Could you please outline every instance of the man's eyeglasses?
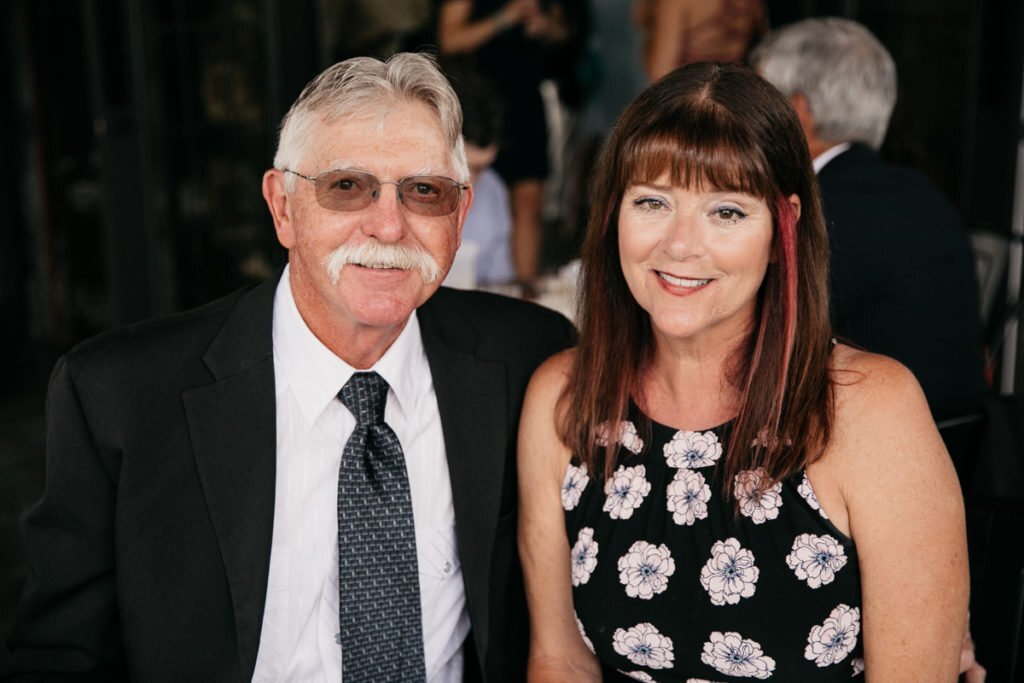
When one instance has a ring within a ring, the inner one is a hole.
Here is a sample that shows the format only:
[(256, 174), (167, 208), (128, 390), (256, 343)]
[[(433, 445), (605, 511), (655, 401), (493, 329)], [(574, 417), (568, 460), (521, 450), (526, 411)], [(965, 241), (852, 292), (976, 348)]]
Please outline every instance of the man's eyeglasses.
[(396, 184), (399, 201), (413, 214), (431, 217), (447, 216), (457, 210), (462, 193), (468, 186), (446, 177), (429, 175), (411, 176), (394, 181), (381, 180), (372, 174), (360, 171), (340, 169), (326, 171), (314, 176), (307, 176), (289, 169), (284, 169), (284, 173), (289, 173), (314, 183), (316, 200), (320, 206), (330, 211), (351, 212), (364, 209), (379, 198), (381, 184)]

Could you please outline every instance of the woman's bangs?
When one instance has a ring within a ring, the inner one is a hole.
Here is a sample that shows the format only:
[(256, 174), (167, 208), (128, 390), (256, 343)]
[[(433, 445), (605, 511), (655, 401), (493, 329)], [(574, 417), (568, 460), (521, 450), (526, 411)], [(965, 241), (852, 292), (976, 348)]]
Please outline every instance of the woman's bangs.
[(776, 192), (764, 162), (761, 150), (753, 145), (745, 144), (724, 134), (708, 136), (704, 130), (694, 136), (679, 126), (674, 129), (636, 138), (626, 145), (622, 168), (624, 186), (637, 183), (652, 183), (667, 172), (673, 186), (711, 191), (738, 191), (765, 199), (775, 196)]

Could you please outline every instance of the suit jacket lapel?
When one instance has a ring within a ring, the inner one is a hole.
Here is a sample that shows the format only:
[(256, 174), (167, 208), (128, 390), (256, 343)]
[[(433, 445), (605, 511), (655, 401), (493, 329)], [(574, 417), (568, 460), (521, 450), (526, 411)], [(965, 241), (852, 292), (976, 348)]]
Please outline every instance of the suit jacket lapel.
[(254, 671), (261, 630), (273, 529), (276, 461), (276, 415), (272, 339), (273, 300), (277, 281), (277, 277), (244, 294), (203, 358), (216, 380), (210, 385), (185, 392), (183, 397), (197, 468), (212, 523), (219, 542), (234, 609), (241, 671), (248, 681)]
[(470, 326), (457, 312), (439, 302), (436, 294), (419, 312), (422, 337), (432, 376), (441, 419), (455, 511), (456, 528), (466, 592), (476, 643), (482, 659), (486, 653), (489, 617), (489, 576), (509, 441), (506, 400), (506, 371), (504, 363), (477, 358), (473, 353), (477, 342)]

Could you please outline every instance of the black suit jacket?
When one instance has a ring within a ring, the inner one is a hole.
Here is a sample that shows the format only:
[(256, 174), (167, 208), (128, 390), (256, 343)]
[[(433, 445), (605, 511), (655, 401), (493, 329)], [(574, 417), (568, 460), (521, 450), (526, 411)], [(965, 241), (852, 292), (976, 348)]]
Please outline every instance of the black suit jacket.
[(824, 166), (818, 177), (831, 244), (831, 309), (835, 333), (870, 351), (891, 356), (911, 368), (922, 386), (936, 421), (981, 411), (985, 391), (977, 283), (967, 231), (951, 205), (925, 178), (916, 172), (887, 164), (866, 146), (855, 144)]
[[(252, 678), (259, 644), (273, 530), (276, 445), (275, 391), (271, 329), (276, 279), (188, 313), (110, 333), (84, 343), (56, 364), (48, 393), (46, 491), (26, 517), (24, 538), (30, 571), (11, 644), (8, 672), (69, 672), (101, 680), (128, 678), (144, 681), (243, 681)], [(519, 413), (526, 383), (539, 362), (570, 343), (572, 327), (563, 317), (534, 305), (482, 293), (442, 289), (417, 311), (442, 421), (472, 636), (467, 648), (467, 680), (522, 680), (526, 657), (527, 621), (515, 537), (516, 497), (514, 454)]]

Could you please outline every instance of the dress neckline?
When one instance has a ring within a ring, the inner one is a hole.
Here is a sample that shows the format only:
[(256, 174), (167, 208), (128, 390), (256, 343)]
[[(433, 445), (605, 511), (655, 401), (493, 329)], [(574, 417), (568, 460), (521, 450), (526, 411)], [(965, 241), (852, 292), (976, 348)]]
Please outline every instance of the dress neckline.
[(735, 416), (723, 422), (711, 427), (700, 429), (693, 429), (685, 427), (680, 427), (666, 424), (651, 417), (639, 407), (633, 399), (630, 399), (629, 406), (629, 413), (630, 417), (637, 416), (641, 416), (647, 419), (651, 424), (653, 428), (659, 428), (664, 430), (673, 432), (684, 431), (696, 433), (715, 432), (717, 435), (729, 430), (735, 421)]

